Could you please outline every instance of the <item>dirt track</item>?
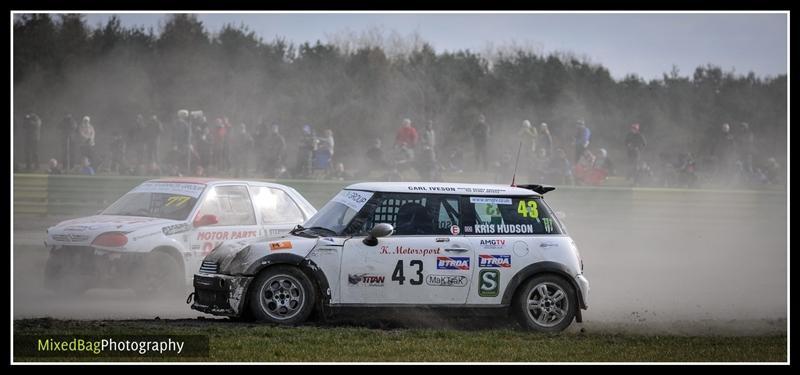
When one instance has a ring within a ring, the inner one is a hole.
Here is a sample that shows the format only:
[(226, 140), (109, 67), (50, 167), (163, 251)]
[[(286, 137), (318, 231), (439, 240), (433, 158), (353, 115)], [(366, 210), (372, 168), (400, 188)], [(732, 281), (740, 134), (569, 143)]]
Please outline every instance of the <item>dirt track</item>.
[[(585, 328), (616, 331), (692, 334), (786, 332), (787, 274), (786, 194), (684, 194), (671, 192), (662, 194), (646, 194), (647, 198), (621, 203), (617, 200), (592, 198), (579, 201), (556, 193), (548, 194), (550, 205), (567, 214), (565, 221), (583, 256), (586, 274), (591, 283), (589, 310), (584, 313)], [(193, 318), (203, 315), (188, 308), (184, 301), (172, 300), (149, 302), (136, 298), (132, 291), (92, 290), (79, 300), (56, 296), (42, 289), (42, 272), (47, 254), (41, 245), (45, 228), (55, 220), (15, 218), (14, 235), (14, 319), (42, 317), (82, 319), (116, 319)]]

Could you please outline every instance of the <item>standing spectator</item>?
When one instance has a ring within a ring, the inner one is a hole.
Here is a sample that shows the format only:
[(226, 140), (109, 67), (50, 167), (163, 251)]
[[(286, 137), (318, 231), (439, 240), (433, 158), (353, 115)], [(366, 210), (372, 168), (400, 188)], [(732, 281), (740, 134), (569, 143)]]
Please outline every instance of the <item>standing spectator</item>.
[[(274, 123), (268, 135), (263, 137), (262, 145), (264, 149), (265, 155), (264, 164), (261, 169), (266, 176), (277, 178), (279, 171), (285, 168), (286, 160), (286, 142), (284, 137), (280, 132), (280, 126)], [(313, 152), (314, 139), (312, 134), (310, 140), (306, 133), (306, 126), (310, 132), (310, 126), (306, 125), (303, 130), (304, 134), (303, 141), (311, 143), (304, 146), (301, 140), (300, 148), (310, 147)], [(307, 151), (300, 150), (298, 157), (302, 158), (303, 153)], [(307, 153), (304, 157), (311, 158)], [(300, 164), (300, 160), (298, 160), (298, 165)]]
[(417, 130), (413, 127), (410, 119), (407, 118), (403, 120), (402, 125), (398, 130), (396, 134), (395, 141), (395, 147), (397, 147), (404, 143), (410, 148), (414, 148), (418, 141), (418, 135)]
[(82, 158), (82, 162), (80, 170), (80, 174), (85, 175), (95, 175), (95, 171), (91, 164), (91, 161), (89, 157), (84, 157)]
[(311, 165), (313, 156), (317, 146), (317, 140), (311, 126), (307, 124), (302, 127), (303, 134), (298, 149), (297, 163), (295, 170), (295, 175), (298, 177), (308, 177), (311, 173)]
[(628, 180), (633, 179), (637, 169), (638, 168), (642, 150), (646, 147), (646, 140), (640, 131), (640, 126), (637, 122), (630, 126), (630, 130), (626, 136), (625, 143), (629, 166), (628, 172), (626, 176)]
[(208, 170), (213, 161), (215, 149), (213, 137), (211, 133), (211, 129), (207, 127), (203, 128), (202, 132), (196, 142), (196, 150), (199, 160), (198, 165), (203, 167), (204, 170)]
[(60, 175), (64, 173), (63, 170), (56, 159), (55, 158), (51, 158), (48, 163), (48, 168), (47, 173), (50, 175)]
[(81, 124), (78, 131), (79, 135), (79, 141), (81, 152), (81, 157), (88, 158), (90, 163), (94, 161), (95, 133), (95, 130), (92, 124), (89, 116), (84, 116)]
[(218, 131), (222, 134), (218, 134), (221, 144), (221, 161), (220, 165), (222, 170), (227, 172), (231, 165), (230, 158), (230, 150), (229, 146), (230, 139), (229, 135), (232, 130), (233, 126), (232, 125), (227, 117), (223, 117), (223, 129)]
[(153, 115), (147, 125), (145, 132), (145, 136), (146, 160), (150, 163), (154, 162), (156, 163), (160, 163), (159, 153), (160, 137), (164, 130), (163, 125), (156, 115)]
[[(213, 147), (211, 153), (213, 160), (212, 166), (214, 166), (218, 172), (225, 170), (226, 163), (225, 162), (225, 143), (227, 132), (227, 128), (224, 119), (220, 118), (217, 118), (213, 134), (211, 136)], [(203, 166), (208, 167), (208, 164)]]
[(724, 123), (721, 127), (719, 132), (713, 141), (712, 146), (711, 153), (717, 164), (717, 176), (722, 178), (723, 182), (730, 178), (734, 164), (736, 141), (730, 130), (730, 126), (728, 123)]
[(124, 137), (120, 133), (119, 131), (114, 131), (112, 140), (111, 145), (111, 152), (112, 156), (111, 161), (111, 172), (116, 174), (120, 174), (120, 171), (125, 171), (127, 164), (126, 151), (127, 143)]
[(386, 168), (386, 163), (384, 159), (384, 153), (382, 149), (382, 142), (380, 138), (376, 138), (373, 142), (372, 146), (366, 151), (367, 163), (367, 169), (363, 175), (367, 176), (371, 170), (375, 170), (382, 171)]
[(529, 159), (536, 156), (536, 150), (538, 143), (538, 132), (536, 128), (534, 128), (528, 120), (524, 120), (520, 129), (517, 135), (519, 140), (522, 142), (522, 147), (521, 151), (526, 159)]
[(581, 119), (576, 122), (576, 132), (574, 137), (575, 153), (575, 160), (577, 164), (584, 152), (588, 147), (591, 139), (591, 130), (585, 125), (585, 121)]
[(485, 114), (480, 114), (477, 123), (472, 127), (471, 134), (474, 142), (476, 165), (481, 171), (486, 171), (488, 164), (487, 146), (490, 133), (490, 127), (486, 120)]
[(750, 175), (754, 173), (753, 166), (753, 156), (755, 152), (755, 137), (748, 123), (742, 122), (739, 127), (739, 131), (736, 137), (739, 159), (742, 163), (744, 171)]
[(436, 141), (436, 137), (434, 128), (434, 124), (433, 120), (429, 120), (426, 126), (425, 130), (422, 134), (420, 144), (423, 149), (428, 148), (435, 153)]
[(544, 150), (543, 154), (540, 150), (540, 157), (550, 158), (552, 151), (552, 145), (553, 143), (551, 134), (549, 128), (547, 124), (543, 122), (540, 124), (539, 129), (537, 140), (537, 149)]
[(67, 114), (62, 120), (59, 127), (60, 128), (62, 149), (62, 163), (65, 170), (68, 171), (72, 169), (73, 165), (75, 144), (75, 140), (74, 138), (78, 128), (77, 122), (73, 118), (71, 114)]
[(332, 159), (334, 152), (334, 147), (335, 143), (332, 130), (328, 129), (324, 131), (324, 136), (317, 139), (318, 146), (314, 154), (314, 161), (313, 169), (322, 171), (322, 175), (328, 174), (331, 170), (332, 166)]
[(554, 154), (554, 157), (550, 159), (549, 171), (561, 184), (570, 185), (574, 185), (574, 179), (571, 164), (567, 156), (566, 151), (562, 148), (558, 148)]
[(41, 119), (34, 113), (30, 113), (25, 115), (23, 123), (23, 131), (25, 142), (25, 159), (26, 169), (29, 171), (33, 171), (39, 169), (39, 163), (38, 152), (41, 134)]
[(146, 142), (147, 124), (142, 114), (137, 114), (135, 122), (129, 132), (128, 131), (127, 142), (128, 150), (133, 150), (136, 154), (135, 162), (143, 163), (147, 157), (147, 144)]
[(231, 160), (234, 172), (234, 177), (239, 178), (248, 175), (249, 158), (254, 144), (254, 139), (247, 131), (247, 127), (245, 123), (241, 123), (236, 129), (231, 132), (230, 137), (230, 143), (233, 151), (231, 155)]
[(186, 109), (177, 111), (177, 117), (172, 130), (172, 140), (173, 148), (177, 145), (177, 151), (184, 156), (180, 158), (186, 164), (182, 163), (181, 168), (186, 168), (187, 174), (191, 171), (190, 165), (191, 161), (191, 151), (190, 147), (192, 139), (192, 132), (191, 125), (189, 122), (189, 113)]
[(417, 168), (421, 176), (425, 180), (434, 180), (437, 178), (438, 166), (435, 147), (436, 145), (434, 125), (432, 120), (429, 120), (425, 130), (422, 135), (420, 144), (421, 146), (421, 150)]

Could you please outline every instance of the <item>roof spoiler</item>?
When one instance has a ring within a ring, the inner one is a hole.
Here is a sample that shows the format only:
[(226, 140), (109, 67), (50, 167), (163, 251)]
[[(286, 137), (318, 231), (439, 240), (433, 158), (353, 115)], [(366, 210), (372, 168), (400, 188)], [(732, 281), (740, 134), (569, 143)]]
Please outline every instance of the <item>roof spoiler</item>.
[(527, 189), (543, 195), (548, 192), (557, 189), (553, 186), (542, 185), (536, 184), (529, 184), (525, 185), (517, 185), (517, 187)]

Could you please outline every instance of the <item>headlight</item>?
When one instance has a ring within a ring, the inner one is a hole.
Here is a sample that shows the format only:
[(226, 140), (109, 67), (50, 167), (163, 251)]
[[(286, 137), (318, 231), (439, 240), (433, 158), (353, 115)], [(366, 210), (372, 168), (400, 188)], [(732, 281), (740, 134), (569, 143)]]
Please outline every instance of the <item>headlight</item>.
[(121, 247), (128, 243), (128, 239), (125, 233), (119, 232), (108, 232), (100, 235), (96, 237), (92, 244), (93, 245), (101, 246), (106, 247)]

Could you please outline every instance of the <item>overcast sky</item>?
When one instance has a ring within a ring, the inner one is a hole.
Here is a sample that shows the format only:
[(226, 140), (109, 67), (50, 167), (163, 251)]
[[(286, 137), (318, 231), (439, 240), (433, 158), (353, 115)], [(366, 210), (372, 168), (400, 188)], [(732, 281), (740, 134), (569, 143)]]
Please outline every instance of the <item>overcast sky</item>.
[[(383, 29), (386, 36), (393, 30), (405, 36), (415, 31), (438, 51), (468, 49), (477, 52), (484, 52), (488, 45), (502, 46), (512, 44), (530, 46), (541, 52), (563, 51), (586, 57), (607, 67), (616, 79), (632, 72), (647, 79), (659, 78), (676, 64), (682, 75), (690, 75), (697, 66), (709, 63), (743, 74), (752, 71), (761, 77), (787, 73), (787, 14), (563, 14), (542, 13), (534, 14), (368, 14), (338, 13), (316, 14), (256, 14), (209, 13), (197, 15), (209, 31), (216, 32), (225, 24), (246, 25), (268, 42), (278, 36), (297, 43), (329, 40), (329, 36), (349, 31), (357, 33), (374, 28)], [(124, 26), (139, 25), (157, 28), (165, 18), (164, 14), (129, 14), (118, 14)], [(112, 14), (89, 14), (86, 20), (93, 26), (106, 21)]]

